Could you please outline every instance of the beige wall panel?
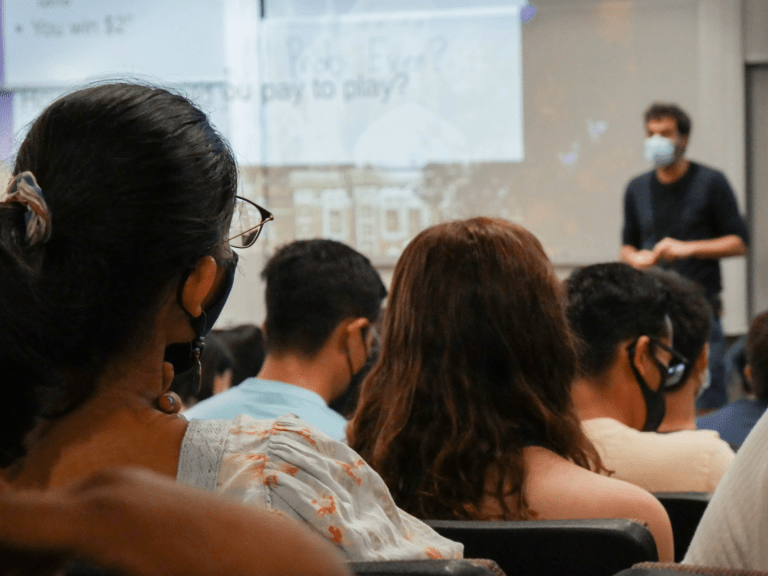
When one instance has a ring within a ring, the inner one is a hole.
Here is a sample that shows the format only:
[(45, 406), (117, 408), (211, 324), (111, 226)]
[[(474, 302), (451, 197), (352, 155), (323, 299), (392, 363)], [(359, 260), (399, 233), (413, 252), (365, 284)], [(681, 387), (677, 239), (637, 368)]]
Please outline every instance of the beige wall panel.
[(743, 4), (744, 18), (744, 51), (745, 61), (749, 64), (768, 63), (768, 1), (764, 0), (744, 0)]

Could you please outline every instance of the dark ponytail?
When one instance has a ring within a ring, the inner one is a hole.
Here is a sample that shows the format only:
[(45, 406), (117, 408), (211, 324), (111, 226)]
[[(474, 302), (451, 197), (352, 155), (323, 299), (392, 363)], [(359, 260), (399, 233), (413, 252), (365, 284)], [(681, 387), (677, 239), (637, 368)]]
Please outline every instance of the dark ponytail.
[[(18, 431), (28, 431), (34, 425), (39, 406), (30, 377), (29, 366), (39, 366), (41, 359), (36, 353), (39, 348), (37, 335), (26, 327), (43, 323), (42, 304), (38, 299), (40, 275), (33, 263), (39, 256), (39, 250), (27, 248), (24, 238), (24, 207), (18, 203), (0, 203), (0, 288), (0, 313), (2, 337), (2, 348), (0, 352), (0, 410), (5, 412), (0, 420), (0, 466), (5, 467), (24, 453)], [(42, 370), (37, 381), (42, 386), (50, 386), (54, 381)]]
[(52, 234), (48, 242), (29, 247), (24, 234), (24, 207), (17, 203), (0, 203), (0, 466), (6, 466), (24, 454), (23, 439), (38, 419), (55, 417), (73, 410), (89, 397), (100, 374), (113, 356), (151, 333), (151, 323), (165, 287), (204, 254), (217, 255), (233, 211), (237, 182), (236, 165), (231, 151), (204, 114), (183, 97), (158, 88), (122, 83), (91, 87), (67, 95), (50, 105), (32, 125), (17, 155), (13, 174), (29, 171), (35, 175), (51, 214)]

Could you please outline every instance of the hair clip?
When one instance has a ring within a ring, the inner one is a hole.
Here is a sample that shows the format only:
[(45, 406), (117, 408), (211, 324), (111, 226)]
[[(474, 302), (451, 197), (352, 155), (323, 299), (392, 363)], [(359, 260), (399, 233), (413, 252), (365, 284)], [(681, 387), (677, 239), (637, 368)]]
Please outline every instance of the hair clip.
[(29, 245), (33, 246), (39, 243), (45, 243), (50, 239), (52, 231), (51, 224), (51, 215), (40, 188), (32, 172), (26, 171), (14, 176), (9, 183), (2, 201), (8, 203), (17, 202), (26, 207), (25, 219), (26, 227), (26, 238)]

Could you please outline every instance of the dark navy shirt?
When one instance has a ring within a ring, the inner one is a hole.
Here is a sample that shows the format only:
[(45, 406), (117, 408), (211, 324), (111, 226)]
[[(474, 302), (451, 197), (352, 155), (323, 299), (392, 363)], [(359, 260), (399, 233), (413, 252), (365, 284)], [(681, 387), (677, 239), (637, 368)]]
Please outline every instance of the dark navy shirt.
[(724, 440), (732, 446), (740, 446), (744, 441), (746, 437), (768, 407), (768, 403), (755, 399), (740, 399), (717, 411), (698, 418), (696, 422), (699, 429), (705, 429), (716, 430)]
[[(682, 178), (670, 184), (661, 184), (653, 171), (638, 176), (627, 185), (624, 201), (624, 226), (622, 238), (624, 244), (640, 249), (652, 249), (657, 242), (666, 237), (687, 241), (712, 239), (735, 234), (748, 243), (747, 225), (739, 213), (734, 193), (722, 172), (691, 162), (689, 168)], [(714, 301), (722, 289), (719, 259), (691, 258), (660, 265), (670, 268), (701, 284), (710, 300)]]

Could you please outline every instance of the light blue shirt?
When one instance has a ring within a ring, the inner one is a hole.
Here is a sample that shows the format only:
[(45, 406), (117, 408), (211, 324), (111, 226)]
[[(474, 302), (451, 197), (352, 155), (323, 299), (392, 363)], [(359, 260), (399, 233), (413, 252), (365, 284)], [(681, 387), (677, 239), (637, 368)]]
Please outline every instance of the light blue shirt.
[(237, 415), (246, 414), (256, 419), (274, 419), (288, 413), (295, 414), (301, 419), (315, 426), (336, 440), (346, 442), (345, 428), (348, 422), (341, 415), (329, 408), (322, 397), (315, 392), (293, 385), (282, 382), (255, 378), (248, 378), (239, 385), (196, 404), (183, 414), (188, 419), (200, 419), (204, 420), (217, 419), (233, 420)]

